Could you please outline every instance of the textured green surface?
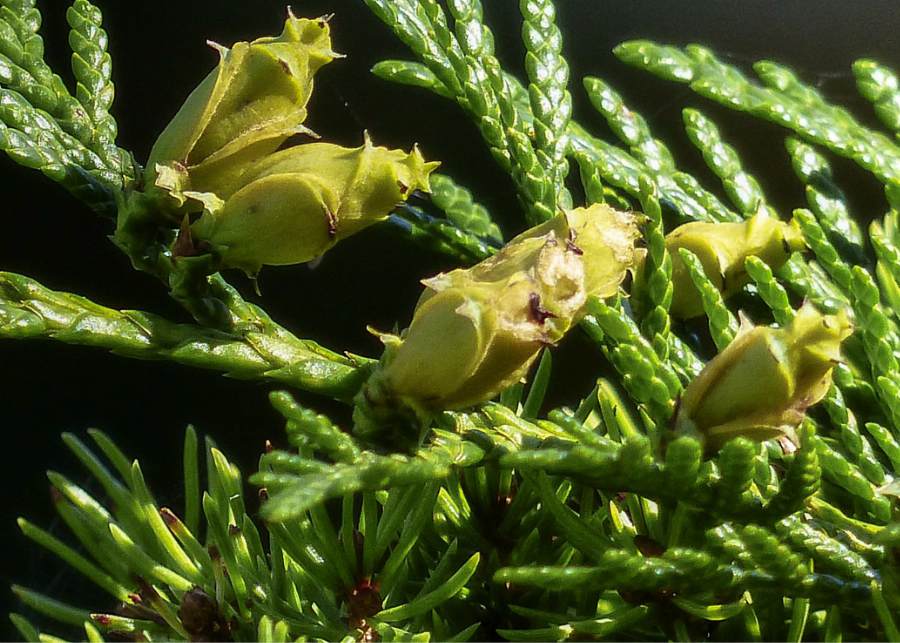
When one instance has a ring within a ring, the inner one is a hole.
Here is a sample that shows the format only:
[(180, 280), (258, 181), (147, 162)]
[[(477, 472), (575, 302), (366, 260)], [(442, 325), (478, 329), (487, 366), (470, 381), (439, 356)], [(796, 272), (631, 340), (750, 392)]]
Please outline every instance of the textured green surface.
[[(502, 69), (479, 0), (366, 0), (366, 4), (409, 49), (415, 61), (384, 60), (372, 70), (379, 77), (433, 92), (461, 107), (517, 190), (523, 227), (548, 219), (582, 192), (588, 202), (641, 211), (645, 256), (631, 283), (610, 300), (591, 299), (579, 328), (599, 350), (587, 356), (599, 376), (592, 391), (566, 391), (571, 408), (546, 409), (545, 397), (555, 384), (551, 346), (530, 378), (476, 408), (439, 412), (426, 425), (383, 424), (361, 441), (347, 427), (279, 391), (269, 398), (286, 423), (287, 448), (268, 451), (249, 478), (263, 498), (259, 517), (247, 506), (242, 474), (209, 440), (204, 446), (191, 429), (184, 438), (184, 505), (160, 508), (144, 479), (143, 469), (101, 432), (62, 437), (92, 481), (49, 472), (55, 507), (70, 535), (19, 520), (22, 532), (109, 595), (109, 604), (76, 607), (16, 585), (22, 608), (11, 621), (25, 640), (55, 641), (45, 630), (94, 641), (125, 636), (148, 639), (333, 640), (586, 640), (897, 640), (900, 605), (896, 476), (900, 475), (900, 273), (898, 95), (896, 74), (872, 60), (853, 65), (860, 91), (891, 132), (877, 133), (773, 61), (756, 64), (758, 83), (703, 48), (630, 41), (615, 50), (622, 61), (689, 86), (701, 96), (791, 130), (783, 172), (796, 174), (809, 208), (793, 212), (808, 248), (775, 270), (756, 256), (743, 261), (750, 283), (726, 299), (694, 255), (679, 253), (706, 313), (696, 323), (671, 319), (673, 261), (664, 238), (678, 223), (740, 221), (763, 211), (781, 219), (739, 157), (740, 144), (699, 108), (683, 111), (685, 133), (722, 186), (713, 188), (679, 169), (667, 146), (609, 83), (596, 77), (571, 81), (552, 0), (521, 0), (524, 78)], [(158, 201), (141, 192), (130, 153), (116, 147), (111, 64), (99, 9), (85, 0), (74, 0), (67, 13), (75, 94), (44, 61), (39, 12), (32, 0), (0, 0), (0, 147), (16, 162), (41, 171), (106, 216), (117, 216), (116, 242), (136, 268), (156, 276), (196, 321), (179, 325), (149, 313), (114, 310), (11, 273), (0, 273), (0, 338), (45, 339), (96, 347), (138, 359), (162, 359), (331, 397), (350, 404), (376, 363), (295, 337), (225, 282), (212, 255), (192, 246)], [(712, 358), (738, 336), (740, 314), (756, 325), (788, 326), (804, 300), (830, 315), (845, 310), (855, 323), (827, 394), (796, 429), (796, 441), (733, 439), (715, 451), (671, 430), (682, 392)], [(416, 193), (388, 219), (395, 228), (461, 267), (494, 254), (504, 238), (478, 197), (446, 175), (433, 175), (431, 197)], [(864, 231), (831, 171), (833, 154), (850, 158), (884, 184), (889, 211)], [(605, 140), (571, 119), (571, 92), (583, 90), (617, 140)], [(573, 160), (579, 176), (566, 176)]]

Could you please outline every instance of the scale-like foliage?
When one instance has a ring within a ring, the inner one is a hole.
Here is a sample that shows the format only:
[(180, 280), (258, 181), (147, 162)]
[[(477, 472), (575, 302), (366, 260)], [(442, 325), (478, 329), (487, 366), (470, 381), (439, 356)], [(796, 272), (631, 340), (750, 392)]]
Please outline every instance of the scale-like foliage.
[[(280, 391), (270, 401), (285, 420), (289, 449), (265, 452), (249, 482), (259, 487), (260, 507), (245, 497), (243, 477), (209, 439), (204, 447), (205, 491), (201, 483), (198, 439), (190, 428), (184, 441), (184, 507), (177, 511), (157, 505), (141, 470), (103, 432), (91, 431), (92, 448), (70, 433), (63, 439), (96, 482), (96, 494), (50, 471), (55, 508), (75, 539), (59, 536), (20, 518), (21, 531), (110, 595), (108, 603), (85, 609), (17, 585), (12, 589), (40, 626), (18, 613), (10, 618), (24, 640), (53, 642), (51, 620), (86, 640), (467, 640), (659, 639), (897, 640), (900, 442), (900, 188), (900, 150), (892, 137), (865, 127), (782, 66), (764, 60), (755, 66), (761, 85), (705, 49), (634, 41), (616, 48), (619, 58), (737, 110), (788, 127), (786, 163), (805, 186), (808, 208), (792, 213), (806, 247), (777, 267), (754, 255), (739, 259), (750, 283), (731, 293), (693, 252), (666, 248), (672, 222), (739, 222), (759, 214), (783, 219), (741, 162), (740, 150), (699, 109), (684, 110), (685, 131), (721, 184), (721, 195), (679, 169), (664, 142), (606, 81), (587, 77), (582, 87), (619, 142), (602, 140), (572, 119), (568, 66), (552, 0), (521, 0), (526, 78), (520, 81), (501, 67), (479, 0), (365, 0), (370, 9), (407, 45), (417, 61), (383, 61), (373, 73), (451, 99), (472, 119), (490, 153), (516, 186), (524, 221), (535, 225), (572, 206), (574, 160), (587, 202), (641, 210), (645, 250), (632, 282), (611, 300), (589, 299), (580, 326), (606, 362), (592, 391), (562, 408), (546, 410), (545, 396), (553, 381), (552, 352), (546, 348), (527, 383), (515, 383), (490, 402), (453, 412), (437, 409), (414, 425), (375, 418), (364, 439)], [(44, 62), (39, 13), (32, 0), (0, 0), (0, 147), (16, 162), (40, 170), (103, 214), (117, 216), (116, 242), (137, 268), (158, 277), (197, 322), (179, 325), (149, 313), (114, 310), (11, 273), (0, 273), (0, 337), (86, 344), (140, 359), (164, 359), (311, 392), (361, 407), (375, 359), (336, 352), (296, 337), (238, 294), (217, 272), (221, 264), (140, 189), (140, 169), (116, 143), (111, 64), (99, 10), (87, 0), (75, 0), (68, 11), (75, 93)], [(789, 327), (804, 299), (823, 313), (850, 315), (854, 325), (820, 404), (799, 420), (795, 438), (704, 444), (700, 435), (672, 430), (682, 397), (712, 355), (740, 342), (739, 314), (754, 324)], [(488, 258), (504, 243), (499, 228), (466, 188), (436, 173), (429, 194), (414, 192), (386, 222), (464, 267)], [(863, 233), (831, 171), (828, 152), (851, 158), (885, 184), (890, 211)], [(898, 127), (898, 79), (886, 67), (865, 59), (853, 65), (859, 89), (894, 135)], [(699, 293), (705, 324), (670, 317), (675, 287), (687, 284)], [(689, 282), (673, 284), (673, 260), (683, 263)]]

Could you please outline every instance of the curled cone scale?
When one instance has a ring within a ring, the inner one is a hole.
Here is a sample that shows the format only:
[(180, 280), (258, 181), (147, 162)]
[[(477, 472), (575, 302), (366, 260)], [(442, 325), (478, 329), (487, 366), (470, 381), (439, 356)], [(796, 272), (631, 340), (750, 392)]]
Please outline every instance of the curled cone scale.
[(744, 267), (745, 260), (750, 256), (757, 256), (775, 269), (786, 261), (792, 252), (804, 247), (802, 235), (794, 222), (786, 223), (760, 213), (745, 221), (737, 223), (723, 223), (691, 222), (678, 227), (666, 236), (665, 245), (672, 259), (673, 298), (670, 311), (673, 316), (684, 319), (704, 314), (702, 301), (678, 252), (681, 247), (695, 254), (699, 259), (707, 276), (726, 298), (738, 292), (749, 280)]
[(313, 89), (313, 77), (318, 70), (337, 56), (332, 50), (328, 24), (324, 19), (304, 19), (289, 15), (281, 35), (236, 43), (230, 48), (214, 45), (220, 56), (218, 65), (191, 94), (154, 144), (147, 166), (147, 183), (168, 192), (180, 206), (194, 193), (214, 193), (222, 199), (233, 189), (232, 184), (250, 163), (276, 150), (291, 136), (302, 131), (307, 114), (306, 106)]
[(676, 431), (702, 436), (708, 449), (715, 450), (728, 440), (740, 436), (763, 440), (791, 433), (804, 418), (807, 409), (822, 399), (831, 385), (833, 368), (840, 360), (840, 344), (853, 331), (845, 311), (835, 315), (822, 315), (812, 305), (806, 304), (800, 309), (791, 323), (784, 328), (761, 326), (752, 327), (746, 321), (737, 337), (694, 378), (685, 389), (676, 419)]
[(233, 191), (224, 201), (206, 211), (192, 226), (193, 238), (204, 243), (220, 256), (225, 267), (240, 268), (253, 275), (264, 265), (284, 265), (310, 261), (320, 256), (341, 240), (370, 225), (386, 218), (396, 205), (404, 201), (415, 190), (429, 191), (429, 175), (439, 164), (426, 162), (416, 147), (410, 153), (374, 146), (367, 136), (363, 145), (356, 148), (347, 148), (327, 143), (313, 143), (292, 147), (269, 155), (246, 170)]
[[(382, 335), (386, 348), (380, 367), (363, 390), (364, 404), (368, 409), (399, 404), (421, 415), (437, 410), (463, 408), (485, 401), (522, 378), (542, 347), (555, 343), (582, 317), (588, 296), (612, 297), (635, 262), (638, 233), (634, 215), (600, 204), (563, 213), (513, 239), (495, 255), (470, 268), (456, 270), (422, 281), (426, 287), (414, 312), (412, 323), (402, 336)], [(365, 425), (366, 417), (360, 412), (356, 426)]]

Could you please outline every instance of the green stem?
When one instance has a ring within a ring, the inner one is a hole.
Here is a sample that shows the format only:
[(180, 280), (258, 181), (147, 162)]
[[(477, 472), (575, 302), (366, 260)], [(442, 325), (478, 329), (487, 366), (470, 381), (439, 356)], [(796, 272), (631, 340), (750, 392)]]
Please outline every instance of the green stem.
[[(341, 399), (351, 399), (366, 376), (368, 360), (340, 356), (308, 340), (299, 340), (283, 331), (279, 332), (265, 324), (267, 318), (260, 318), (261, 326), (230, 334), (189, 324), (178, 324), (148, 313), (107, 308), (75, 295), (52, 291), (25, 276), (0, 272), (0, 337), (19, 339), (53, 339), (71, 344), (93, 346), (135, 358), (168, 360), (191, 366), (222, 371), (232, 377), (247, 379), (262, 379)], [(242, 312), (245, 320), (252, 321), (251, 310)]]

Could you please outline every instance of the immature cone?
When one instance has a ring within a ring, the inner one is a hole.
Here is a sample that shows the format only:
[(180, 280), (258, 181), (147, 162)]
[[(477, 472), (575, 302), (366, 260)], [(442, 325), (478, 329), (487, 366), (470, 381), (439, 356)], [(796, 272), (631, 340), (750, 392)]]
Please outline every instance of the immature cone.
[(332, 51), (328, 25), (324, 19), (299, 19), (290, 14), (281, 36), (260, 38), (251, 42), (239, 42), (229, 49), (214, 44), (220, 55), (220, 63), (193, 92), (157, 140), (150, 154), (147, 182), (168, 191), (181, 204), (194, 193), (214, 193), (224, 199), (230, 190), (230, 185), (249, 163), (276, 150), (288, 137), (303, 130), (301, 125), (307, 117), (306, 105), (313, 89), (313, 75), (338, 55)]
[(716, 450), (729, 439), (740, 436), (763, 440), (790, 433), (804, 418), (806, 409), (822, 399), (830, 387), (833, 366), (840, 361), (840, 343), (853, 332), (847, 315), (843, 310), (837, 315), (823, 315), (807, 304), (800, 309), (791, 323), (783, 329), (761, 326), (751, 327), (747, 324), (733, 341), (703, 369), (684, 391), (676, 418), (676, 431), (703, 436), (708, 450)]
[[(380, 367), (363, 389), (362, 407), (376, 410), (398, 403), (421, 416), (437, 410), (463, 408), (489, 399), (520, 379), (543, 346), (557, 342), (582, 315), (588, 296), (608, 297), (616, 293), (628, 270), (633, 267), (636, 252), (634, 243), (639, 235), (633, 215), (599, 205), (563, 213), (513, 239), (500, 252), (471, 268), (455, 270), (423, 281), (427, 288), (419, 300), (410, 326), (402, 337), (382, 335), (386, 348)], [(371, 419), (357, 412), (357, 428), (365, 432)]]
[(254, 275), (262, 265), (284, 265), (310, 261), (320, 256), (339, 241), (367, 226), (386, 218), (397, 204), (403, 202), (413, 190), (429, 191), (429, 174), (437, 167), (438, 163), (426, 163), (416, 147), (409, 153), (374, 146), (367, 136), (364, 144), (357, 148), (346, 148), (326, 143), (313, 143), (292, 147), (270, 155), (250, 167), (235, 184), (236, 190), (218, 207), (209, 208), (192, 226), (192, 235), (196, 241), (204, 242), (221, 257), (224, 266), (240, 268)]
[(761, 213), (741, 223), (718, 223), (692, 222), (678, 227), (666, 236), (665, 244), (672, 261), (673, 298), (670, 311), (673, 316), (684, 319), (704, 314), (702, 301), (678, 252), (678, 248), (684, 248), (695, 254), (700, 260), (707, 276), (726, 298), (740, 290), (749, 280), (743, 265), (749, 256), (757, 256), (775, 269), (786, 261), (792, 251), (804, 248), (802, 235), (794, 223), (785, 223)]

